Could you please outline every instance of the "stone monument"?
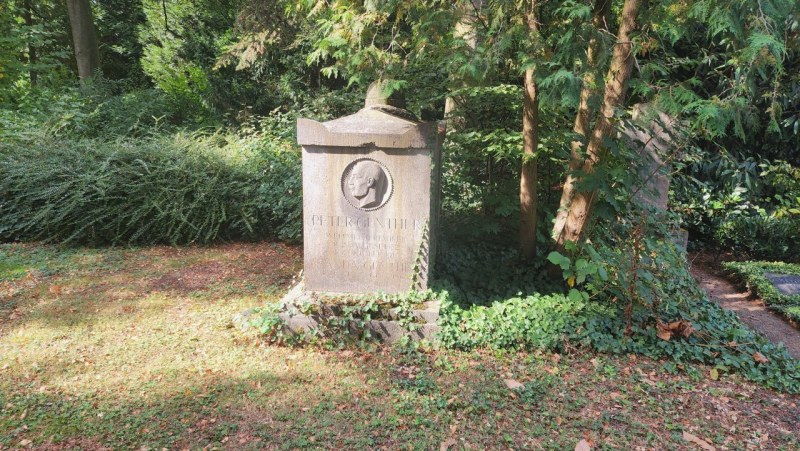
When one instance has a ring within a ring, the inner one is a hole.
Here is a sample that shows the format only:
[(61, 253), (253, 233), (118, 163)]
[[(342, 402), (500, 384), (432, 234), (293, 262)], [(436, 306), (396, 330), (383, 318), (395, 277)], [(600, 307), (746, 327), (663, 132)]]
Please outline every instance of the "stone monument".
[(301, 118), (297, 123), (298, 143), (302, 146), (303, 190), (304, 284), (306, 292), (349, 293), (397, 293), (427, 288), (430, 273), (439, 213), (440, 150), (444, 129), (438, 123), (420, 123), (411, 113), (392, 105), (376, 84), (370, 88), (364, 108), (351, 115), (323, 123)]
[(280, 317), (284, 324), (284, 331), (294, 334), (315, 329), (325, 334), (327, 328), (345, 323), (349, 334), (366, 332), (390, 342), (407, 335), (412, 339), (432, 339), (437, 331), (438, 302), (427, 299), (409, 309), (386, 302), (387, 297), (381, 297), (380, 310), (362, 318), (352, 317), (356, 306), (377, 293), (396, 294), (427, 288), (432, 268), (439, 214), (440, 150), (444, 134), (444, 124), (421, 122), (381, 94), (381, 87), (375, 83), (369, 90), (364, 108), (354, 114), (323, 123), (307, 119), (297, 119), (298, 143), (302, 146), (304, 263), (303, 278), (282, 300)]
[[(680, 152), (681, 144), (675, 141), (681, 136), (684, 125), (668, 115), (647, 104), (635, 104), (633, 110), (631, 120), (624, 123), (621, 129), (621, 133), (629, 145), (636, 149), (642, 160), (640, 172), (644, 186), (636, 193), (635, 200), (640, 203), (646, 204), (654, 207), (656, 211), (666, 212), (668, 208), (670, 181), (671, 162)], [(688, 244), (688, 232), (681, 228), (674, 228), (673, 237), (676, 244), (685, 251)]]

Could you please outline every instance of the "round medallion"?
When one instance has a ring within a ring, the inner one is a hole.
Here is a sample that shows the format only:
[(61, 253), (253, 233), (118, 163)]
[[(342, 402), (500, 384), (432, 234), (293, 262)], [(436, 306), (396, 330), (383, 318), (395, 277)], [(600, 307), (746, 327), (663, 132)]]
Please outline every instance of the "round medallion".
[(372, 211), (381, 208), (389, 201), (393, 191), (393, 183), (391, 175), (385, 165), (373, 159), (367, 158), (360, 158), (349, 163), (343, 171), (341, 179), (341, 189), (344, 197), (351, 206), (363, 211)]

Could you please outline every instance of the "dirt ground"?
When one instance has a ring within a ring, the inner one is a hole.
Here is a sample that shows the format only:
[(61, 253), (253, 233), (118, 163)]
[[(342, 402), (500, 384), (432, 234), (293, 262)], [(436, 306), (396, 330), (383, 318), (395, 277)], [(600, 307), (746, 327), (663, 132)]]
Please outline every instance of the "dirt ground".
[(761, 300), (748, 291), (742, 291), (723, 277), (722, 277), (719, 264), (721, 259), (705, 254), (695, 254), (690, 257), (692, 275), (703, 289), (708, 293), (710, 299), (718, 303), (724, 308), (735, 312), (750, 327), (760, 332), (774, 343), (783, 343), (794, 358), (800, 359), (800, 332), (780, 316), (770, 311)]

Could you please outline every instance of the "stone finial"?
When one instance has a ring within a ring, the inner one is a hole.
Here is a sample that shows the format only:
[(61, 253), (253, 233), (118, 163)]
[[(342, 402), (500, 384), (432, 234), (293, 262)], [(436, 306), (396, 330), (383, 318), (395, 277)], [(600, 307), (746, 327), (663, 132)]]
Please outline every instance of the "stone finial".
[(405, 109), (405, 100), (402, 95), (397, 90), (390, 95), (386, 96), (386, 88), (387, 82), (379, 80), (370, 84), (367, 91), (365, 102), (365, 108), (367, 108), (386, 105), (402, 109)]

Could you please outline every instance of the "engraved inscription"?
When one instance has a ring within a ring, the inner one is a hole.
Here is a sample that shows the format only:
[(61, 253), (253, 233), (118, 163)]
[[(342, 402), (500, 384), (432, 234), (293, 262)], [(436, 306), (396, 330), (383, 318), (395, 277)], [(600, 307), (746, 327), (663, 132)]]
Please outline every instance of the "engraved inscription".
[(415, 218), (310, 214), (305, 219), (307, 246), (324, 247), (331, 258), (317, 263), (314, 269), (309, 268), (309, 274), (314, 274), (318, 271), (325, 274), (335, 274), (340, 279), (379, 286), (383, 283), (389, 283), (396, 287), (410, 286), (412, 271), (416, 255), (413, 243), (417, 243), (423, 232), (425, 220)]
[(341, 187), (343, 195), (350, 205), (364, 211), (371, 211), (379, 209), (387, 203), (393, 193), (393, 180), (387, 168), (381, 162), (368, 158), (360, 158), (347, 165), (343, 172), (341, 179)]

